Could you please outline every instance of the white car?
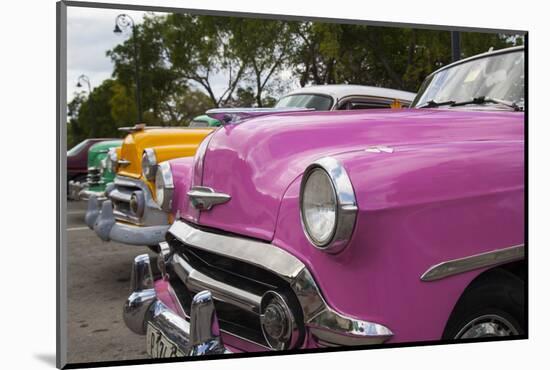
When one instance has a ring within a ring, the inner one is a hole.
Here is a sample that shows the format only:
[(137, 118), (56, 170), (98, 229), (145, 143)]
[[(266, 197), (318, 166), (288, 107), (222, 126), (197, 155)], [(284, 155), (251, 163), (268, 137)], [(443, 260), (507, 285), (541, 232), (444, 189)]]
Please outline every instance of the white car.
[(416, 94), (404, 91), (392, 89), (359, 85), (336, 84), (332, 85), (317, 85), (298, 89), (293, 91), (279, 99), (275, 107), (278, 108), (311, 108), (324, 111), (331, 110), (377, 109), (375, 108), (408, 107), (414, 99)]

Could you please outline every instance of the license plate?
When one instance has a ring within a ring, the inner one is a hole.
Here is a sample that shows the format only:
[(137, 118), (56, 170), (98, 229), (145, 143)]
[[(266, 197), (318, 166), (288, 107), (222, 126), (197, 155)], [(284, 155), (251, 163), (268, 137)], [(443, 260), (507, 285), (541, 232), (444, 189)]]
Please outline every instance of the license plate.
[(148, 322), (146, 338), (147, 336), (147, 351), (148, 355), (152, 358), (161, 358), (180, 357), (184, 356), (183, 352), (178, 348), (176, 344), (169, 339), (159, 330), (154, 326)]

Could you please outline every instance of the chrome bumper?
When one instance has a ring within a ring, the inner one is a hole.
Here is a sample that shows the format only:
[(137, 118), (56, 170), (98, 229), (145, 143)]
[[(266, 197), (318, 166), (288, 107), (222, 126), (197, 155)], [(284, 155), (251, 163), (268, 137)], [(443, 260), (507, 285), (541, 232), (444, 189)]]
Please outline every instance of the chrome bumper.
[(230, 353), (224, 346), (220, 334), (219, 326), (211, 293), (207, 291), (203, 291), (195, 295), (192, 301), (189, 321), (178, 315), (171, 310), (157, 298), (153, 283), (153, 277), (150, 262), (148, 255), (140, 255), (135, 258), (132, 271), (131, 288), (132, 292), (124, 306), (123, 317), (127, 327), (137, 334), (145, 335), (150, 324), (178, 348), (178, 352), (169, 354), (167, 356), (191, 356)]
[(79, 182), (72, 180), (68, 182), (68, 198), (72, 200), (76, 200), (77, 201), (81, 199), (80, 196), (81, 191), (87, 187), (87, 182)]
[(165, 235), (170, 225), (144, 226), (136, 226), (123, 223), (117, 221), (114, 216), (112, 204), (110, 200), (106, 200), (102, 202), (96, 197), (91, 197), (88, 202), (88, 209), (85, 218), (86, 223), (103, 241), (114, 241), (126, 244), (144, 246), (153, 246), (157, 245), (165, 240)]
[[(320, 347), (376, 344), (383, 343), (393, 336), (392, 330), (381, 324), (351, 317), (337, 311), (326, 302), (313, 276), (303, 262), (288, 252), (270, 243), (244, 238), (205, 231), (182, 221), (177, 221), (168, 229), (169, 243), (175, 242), (187, 246), (212, 254), (257, 267), (276, 275), (287, 282), (292, 294), (298, 302), (298, 316), (303, 315), (303, 330), (308, 331)], [(239, 309), (252, 313), (261, 312), (262, 293), (255, 292), (242, 285), (236, 285), (227, 280), (208, 273), (192, 266), (183, 258), (179, 257), (178, 253), (174, 253), (170, 263), (173, 270), (190, 291), (196, 292), (207, 288), (215, 299), (229, 304)]]
[[(116, 177), (114, 183), (108, 184), (103, 196), (89, 192), (88, 206), (85, 221), (89, 228), (94, 230), (99, 237), (105, 241), (116, 241), (124, 244), (144, 246), (155, 246), (165, 240), (165, 234), (169, 227), (167, 221), (168, 217), (166, 213), (159, 209), (154, 202), (145, 184), (138, 180)], [(113, 205), (113, 200), (118, 201), (118, 196), (124, 192), (118, 188), (123, 188), (126, 187), (133, 187), (143, 189), (145, 203), (142, 220), (143, 224), (132, 224), (132, 220), (128, 217), (124, 217), (119, 211), (116, 216)]]
[(99, 192), (97, 191), (92, 191), (88, 189), (85, 188), (79, 192), (79, 199), (81, 200), (85, 200), (89, 201), (92, 197), (98, 198), (96, 199), (101, 203), (107, 199), (107, 198), (104, 191)]

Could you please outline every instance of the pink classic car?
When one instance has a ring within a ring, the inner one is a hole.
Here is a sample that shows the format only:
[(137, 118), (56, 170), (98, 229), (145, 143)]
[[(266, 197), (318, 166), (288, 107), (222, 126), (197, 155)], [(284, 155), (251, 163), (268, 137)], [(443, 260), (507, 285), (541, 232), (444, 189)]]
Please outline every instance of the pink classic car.
[(175, 218), (155, 264), (144, 254), (134, 260), (131, 294), (124, 308), (125, 324), (136, 333), (146, 334), (147, 350), (152, 357), (162, 357), (313, 348), (509, 336), (526, 337), (525, 297), (524, 150), (524, 49), (519, 47), (479, 55), (444, 67), (427, 77), (410, 109), (331, 112), (279, 112), (268, 115), (261, 111), (228, 111), (224, 125), (203, 141), (195, 156), (162, 163), (156, 175), (165, 209), (173, 211)]

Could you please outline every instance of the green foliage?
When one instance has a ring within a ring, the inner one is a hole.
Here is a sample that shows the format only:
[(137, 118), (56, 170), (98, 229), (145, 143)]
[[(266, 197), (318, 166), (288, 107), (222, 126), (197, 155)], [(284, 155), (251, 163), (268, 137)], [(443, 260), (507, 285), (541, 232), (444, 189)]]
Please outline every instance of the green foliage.
[(117, 129), (118, 123), (113, 117), (111, 113), (111, 100), (113, 96), (113, 88), (117, 83), (115, 80), (109, 79), (93, 90), (90, 96), (78, 95), (69, 103), (69, 109), (70, 119), (68, 123), (68, 145), (69, 147), (89, 137), (118, 137)]
[[(68, 105), (70, 120), (68, 130), (70, 145), (90, 136), (119, 136), (116, 127), (134, 125), (137, 116), (136, 97), (136, 54), (141, 87), (143, 121), (156, 125), (176, 126), (187, 125), (193, 117), (203, 114), (207, 109), (222, 106), (273, 106), (278, 96), (294, 81), (294, 85), (327, 84), (345, 83), (370, 85), (416, 91), (425, 77), (436, 69), (451, 62), (451, 34), (447, 31), (314, 22), (307, 22), (182, 14), (158, 15), (148, 14), (132, 33), (126, 34), (120, 44), (106, 52), (114, 64), (112, 79), (106, 80), (88, 96), (79, 93)], [(461, 56), (466, 57), (486, 51), (490, 48), (498, 49), (523, 43), (522, 36), (472, 32), (461, 32)], [(281, 74), (290, 75), (290, 80), (281, 78)]]

